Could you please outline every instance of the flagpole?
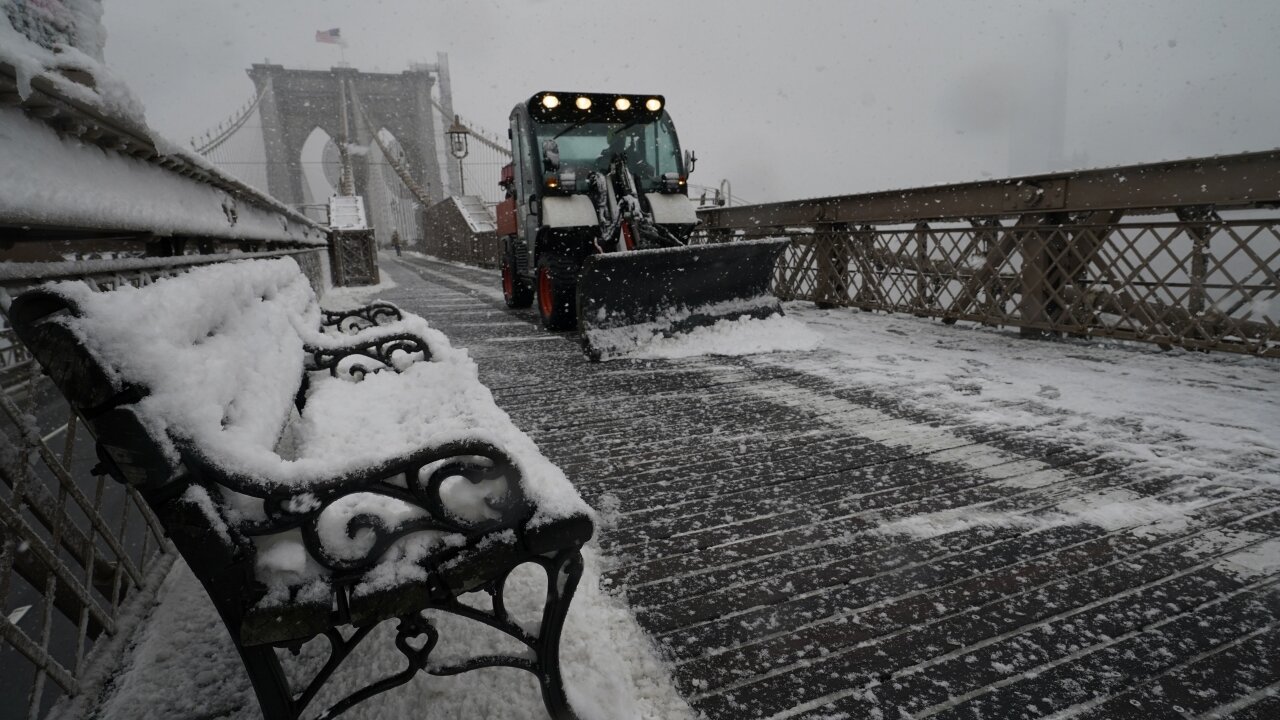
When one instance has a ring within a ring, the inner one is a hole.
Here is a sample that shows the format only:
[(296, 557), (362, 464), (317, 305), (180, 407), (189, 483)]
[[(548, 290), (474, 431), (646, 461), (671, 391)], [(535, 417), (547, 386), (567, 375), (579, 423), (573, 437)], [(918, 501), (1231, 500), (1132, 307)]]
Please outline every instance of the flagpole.
[(322, 43), (338, 45), (340, 50), (340, 66), (346, 66), (345, 50), (347, 46), (345, 39), (340, 34), (340, 29), (335, 28), (325, 31), (316, 31), (316, 41)]

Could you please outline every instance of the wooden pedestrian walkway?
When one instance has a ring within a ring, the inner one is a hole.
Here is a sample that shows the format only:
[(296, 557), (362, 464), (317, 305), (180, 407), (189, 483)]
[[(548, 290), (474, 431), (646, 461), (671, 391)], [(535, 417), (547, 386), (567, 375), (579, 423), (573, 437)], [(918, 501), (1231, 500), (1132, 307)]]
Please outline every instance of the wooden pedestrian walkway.
[[(1073, 448), (905, 408), (881, 390), (849, 385), (747, 358), (588, 363), (571, 337), (544, 334), (531, 313), (504, 309), (493, 272), (408, 258), (389, 269), (401, 285), (383, 296), (423, 315), (473, 354), (497, 401), (606, 517), (600, 541), (613, 563), (605, 579), (626, 597), (670, 663), (679, 689), (707, 718), (1121, 718), (1280, 718), (1280, 497), (1275, 490), (1200, 484), (1192, 497), (1184, 478), (1151, 472)], [(1179, 507), (1177, 517), (1124, 512), (1124, 508)]]

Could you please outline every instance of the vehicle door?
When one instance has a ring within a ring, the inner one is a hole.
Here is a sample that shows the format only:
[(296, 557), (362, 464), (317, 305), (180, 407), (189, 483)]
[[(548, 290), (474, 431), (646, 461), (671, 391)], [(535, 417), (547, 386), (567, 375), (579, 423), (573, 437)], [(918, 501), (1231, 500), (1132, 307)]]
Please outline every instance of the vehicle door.
[(512, 116), (514, 179), (517, 190), (518, 205), (516, 209), (520, 235), (529, 249), (530, 262), (533, 263), (536, 256), (535, 246), (540, 219), (541, 206), (540, 202), (537, 159), (533, 154), (529, 122), (521, 112), (517, 111)]

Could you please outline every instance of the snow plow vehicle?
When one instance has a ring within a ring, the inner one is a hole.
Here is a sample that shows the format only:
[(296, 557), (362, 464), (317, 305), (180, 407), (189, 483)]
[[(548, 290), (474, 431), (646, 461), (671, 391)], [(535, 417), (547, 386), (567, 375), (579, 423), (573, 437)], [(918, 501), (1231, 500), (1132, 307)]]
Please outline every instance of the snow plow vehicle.
[(687, 179), (696, 159), (690, 151), (683, 155), (663, 96), (541, 92), (515, 107), (509, 119), (513, 162), (504, 168), (501, 183), (507, 194), (497, 211), (498, 233), (503, 238), (502, 273), (503, 294), (508, 308), (526, 308), (535, 303), (543, 325), (550, 330), (581, 330), (585, 352), (594, 360), (626, 353), (627, 348), (657, 334), (668, 336), (721, 321), (747, 317), (762, 318), (781, 313), (780, 303), (768, 290), (775, 263), (787, 240), (775, 240), (689, 245), (698, 218), (687, 195)]

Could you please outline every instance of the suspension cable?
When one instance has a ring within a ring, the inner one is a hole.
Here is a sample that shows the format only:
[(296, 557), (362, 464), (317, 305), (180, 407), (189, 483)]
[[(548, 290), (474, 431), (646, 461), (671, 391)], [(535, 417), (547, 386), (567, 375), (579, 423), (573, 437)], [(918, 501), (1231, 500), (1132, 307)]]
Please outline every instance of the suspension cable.
[(384, 157), (405, 186), (424, 207), (429, 207), (431, 203), (427, 195), (426, 189), (414, 179), (407, 169), (391, 152), (379, 136), (377, 129), (383, 126), (374, 122), (364, 107), (358, 96), (352, 91), (352, 100), (356, 110), (370, 129), (370, 134)]
[[(508, 158), (512, 156), (510, 149), (497, 140), (490, 138), (488, 133), (482, 129), (475, 126), (469, 125), (459, 119), (454, 114), (453, 119), (467, 129), (480, 143), (504, 156)], [(431, 103), (444, 117), (447, 122), (449, 118), (450, 113), (432, 96)]]
[[(337, 144), (339, 154), (341, 171), (340, 176), (340, 194), (347, 196), (355, 195), (354, 174), (351, 164), (349, 152), (350, 132), (348, 118), (347, 81), (343, 79), (340, 83), (340, 108), (342, 123), (342, 135)], [(356, 102), (353, 94), (352, 103)]]
[(254, 99), (241, 110), (238, 116), (234, 116), (223, 130), (223, 123), (218, 124), (219, 129), (215, 135), (212, 130), (205, 133), (206, 138), (213, 137), (198, 145), (195, 138), (191, 138), (191, 144), (196, 153), (207, 156), (227, 141), (241, 128), (256, 109), (268, 90), (265, 84), (262, 89)]

